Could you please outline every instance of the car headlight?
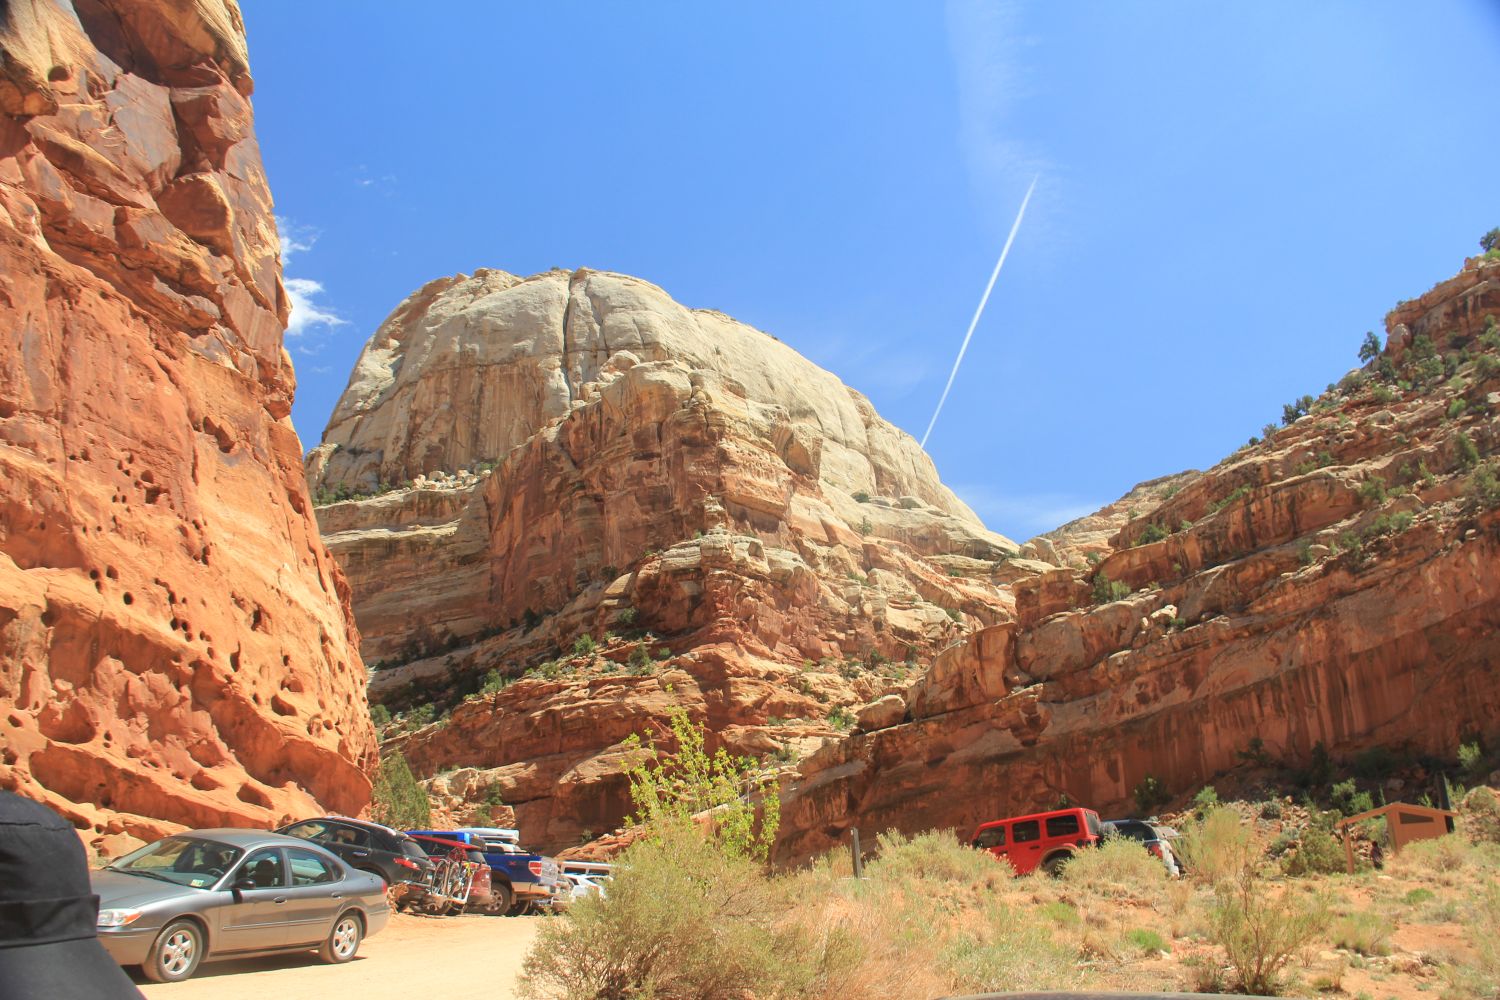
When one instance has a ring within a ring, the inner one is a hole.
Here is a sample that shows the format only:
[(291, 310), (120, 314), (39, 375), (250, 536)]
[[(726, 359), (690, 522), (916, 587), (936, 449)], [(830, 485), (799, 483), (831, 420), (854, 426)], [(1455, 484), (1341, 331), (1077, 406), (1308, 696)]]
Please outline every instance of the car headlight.
[(134, 909), (101, 909), (98, 914), (97, 923), (97, 928), (118, 928), (127, 926), (135, 921), (142, 915), (142, 911)]

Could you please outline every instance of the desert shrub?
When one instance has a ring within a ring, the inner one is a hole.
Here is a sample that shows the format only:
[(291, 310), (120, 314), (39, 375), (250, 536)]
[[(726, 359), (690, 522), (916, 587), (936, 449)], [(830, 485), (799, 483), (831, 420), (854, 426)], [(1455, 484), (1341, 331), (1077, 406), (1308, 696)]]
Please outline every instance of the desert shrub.
[(1139, 546), (1148, 544), (1163, 540), (1169, 536), (1169, 532), (1161, 526), (1155, 523), (1151, 523), (1145, 528), (1135, 544)]
[(1209, 938), (1223, 948), (1236, 978), (1235, 986), (1244, 992), (1256, 995), (1274, 995), (1277, 990), (1279, 973), (1294, 956), (1317, 936), (1324, 921), (1324, 908), (1320, 900), (1309, 900), (1288, 892), (1277, 893), (1256, 875), (1253, 865), (1246, 865), (1234, 877), (1218, 883), (1208, 922)]
[(1193, 800), (1196, 812), (1201, 814), (1210, 808), (1219, 804), (1219, 798), (1215, 788), (1210, 785), (1202, 788), (1195, 796)]
[(1371, 781), (1380, 781), (1390, 776), (1400, 766), (1400, 757), (1384, 745), (1376, 745), (1358, 753), (1353, 760), (1353, 770), (1358, 777)]
[(378, 703), (370, 707), (370, 714), (372, 722), (377, 728), (381, 728), (387, 725), (391, 722), (391, 714), (388, 708), (383, 704)]
[(506, 679), (500, 673), (498, 669), (491, 669), (485, 675), (479, 691), (480, 695), (488, 695), (496, 693), (503, 689), (507, 683)]
[(592, 654), (596, 648), (596, 643), (590, 633), (583, 633), (575, 639), (572, 649), (574, 656), (586, 656)]
[(852, 498), (859, 503), (866, 503), (871, 499), (870, 494), (866, 491), (861, 490), (853, 493)]
[(1120, 837), (1110, 837), (1095, 849), (1078, 852), (1063, 866), (1062, 875), (1064, 881), (1086, 892), (1103, 896), (1142, 899), (1158, 894), (1167, 877), (1166, 870), (1161, 861), (1154, 857), (1137, 841)]
[(1492, 881), (1482, 889), (1468, 918), (1470, 941), (1477, 957), (1473, 965), (1464, 964), (1454, 970), (1456, 983), (1463, 990), (1477, 996), (1492, 998), (1500, 997), (1500, 884)]
[(408, 728), (415, 729), (425, 726), (434, 721), (437, 715), (436, 705), (432, 703), (425, 703), (415, 707), (404, 717)]
[(632, 606), (628, 606), (619, 610), (616, 614), (615, 619), (618, 624), (626, 626), (630, 626), (637, 620), (638, 614), (638, 609)]
[(1129, 585), (1119, 581), (1113, 581), (1103, 572), (1096, 574), (1093, 584), (1093, 596), (1096, 603), (1108, 603), (1119, 600), (1130, 595), (1132, 591)]
[(1398, 392), (1383, 384), (1377, 384), (1372, 388), (1371, 395), (1373, 400), (1377, 403), (1385, 405), (1396, 402), (1400, 397)]
[(1474, 843), (1462, 836), (1446, 835), (1408, 845), (1386, 863), (1391, 873), (1424, 880), (1433, 880), (1450, 885), (1469, 885), (1478, 880), (1490, 881), (1500, 879), (1500, 845), (1484, 842)]
[(1416, 888), (1409, 891), (1402, 897), (1405, 904), (1412, 906), (1418, 906), (1424, 903), (1430, 902), (1436, 898), (1436, 894), (1432, 890), (1425, 888)]
[(875, 841), (876, 855), (867, 864), (866, 873), (869, 878), (897, 886), (910, 886), (917, 882), (932, 883), (938, 887), (971, 886), (990, 892), (1001, 888), (1013, 879), (1013, 869), (987, 852), (972, 848), (960, 841), (952, 830), (932, 830), (912, 835), (890, 830), (878, 834)]
[(1050, 901), (1040, 906), (1039, 911), (1042, 915), (1060, 927), (1075, 927), (1082, 921), (1076, 906), (1062, 901)]
[(1147, 929), (1133, 929), (1126, 933), (1125, 938), (1128, 943), (1145, 955), (1153, 955), (1157, 953), (1170, 950), (1160, 933)]
[(669, 823), (655, 837), (637, 842), (623, 854), (606, 898), (591, 896), (571, 909), (567, 919), (545, 922), (523, 963), (521, 985), (524, 996), (579, 1000), (652, 996), (661, 1000), (736, 1000), (746, 995), (796, 997), (817, 995), (830, 978), (840, 977), (860, 959), (859, 945), (844, 931), (817, 937), (782, 919), (791, 902), (784, 881), (766, 877), (758, 864), (743, 854), (724, 851), (689, 825)]
[(1500, 844), (1500, 802), (1492, 791), (1485, 787), (1478, 787), (1469, 791), (1463, 800), (1459, 809), (1465, 832), (1473, 843)]
[(1170, 796), (1162, 782), (1153, 775), (1147, 773), (1136, 786), (1133, 792), (1138, 811), (1143, 815), (1149, 815), (1170, 800)]
[(1230, 879), (1253, 864), (1258, 852), (1252, 830), (1242, 822), (1234, 810), (1221, 806), (1209, 810), (1183, 830), (1183, 836), (1174, 846), (1193, 878), (1212, 885)]
[(1478, 506), (1489, 509), (1500, 507), (1500, 470), (1492, 460), (1478, 467), (1473, 476), (1470, 488), (1470, 496)]
[(1282, 856), (1281, 863), (1283, 872), (1289, 876), (1300, 877), (1316, 874), (1335, 874), (1347, 871), (1347, 857), (1340, 841), (1327, 826), (1314, 822), (1298, 832), (1294, 847)]
[(1351, 816), (1374, 808), (1372, 796), (1367, 792), (1359, 791), (1353, 778), (1333, 784), (1330, 790), (1329, 797), (1330, 804), (1344, 816)]
[(1367, 331), (1358, 352), (1359, 361), (1370, 362), (1380, 355), (1382, 348), (1379, 338), (1371, 331)]
[(371, 818), (378, 822), (399, 829), (426, 828), (430, 820), (430, 804), (425, 791), (417, 782), (404, 756), (397, 752), (392, 752), (382, 757), (372, 788)]
[(852, 728), (856, 720), (852, 713), (842, 706), (836, 706), (828, 713), (827, 722), (833, 729), (844, 732)]
[(1466, 469), (1474, 467), (1478, 463), (1479, 455), (1477, 447), (1472, 440), (1464, 433), (1460, 431), (1454, 434), (1454, 442), (1456, 455), (1459, 465)]
[(858, 531), (861, 536), (868, 536), (873, 530), (873, 525), (869, 518), (863, 518), (858, 526)]
[(983, 932), (959, 932), (944, 948), (938, 961), (953, 980), (956, 992), (976, 993), (1000, 990), (1056, 990), (1075, 986), (1080, 978), (1073, 952), (1054, 939), (1047, 928), (1021, 914), (1013, 913), (998, 902), (989, 907), (992, 916)]
[(1461, 417), (1468, 407), (1467, 401), (1461, 397), (1457, 397), (1451, 401), (1446, 412), (1446, 417), (1451, 420)]
[(1386, 917), (1372, 912), (1356, 911), (1334, 919), (1330, 929), (1330, 940), (1334, 946), (1368, 956), (1387, 955), (1391, 953), (1390, 939), (1395, 930), (1395, 923)]

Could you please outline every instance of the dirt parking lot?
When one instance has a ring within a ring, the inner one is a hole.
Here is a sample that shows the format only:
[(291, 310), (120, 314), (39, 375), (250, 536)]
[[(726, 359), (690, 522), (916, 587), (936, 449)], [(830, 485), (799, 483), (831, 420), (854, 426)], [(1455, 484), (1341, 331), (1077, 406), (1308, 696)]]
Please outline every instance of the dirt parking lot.
[(439, 996), (446, 1000), (505, 1000), (516, 996), (515, 985), (525, 953), (545, 917), (488, 917), (474, 914), (445, 918), (395, 914), (385, 930), (362, 943), (356, 960), (344, 965), (325, 965), (312, 953), (202, 964), (193, 979), (177, 984), (153, 984), (136, 973), (133, 977), (147, 998), (166, 1000), (268, 1000), (387, 1000), (410, 1000), (414, 995)]

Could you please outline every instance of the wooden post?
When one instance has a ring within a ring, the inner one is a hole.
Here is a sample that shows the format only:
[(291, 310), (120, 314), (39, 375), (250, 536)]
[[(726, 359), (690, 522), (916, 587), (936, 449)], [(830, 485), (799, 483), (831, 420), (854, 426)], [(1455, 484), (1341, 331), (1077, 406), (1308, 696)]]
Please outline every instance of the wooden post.
[(853, 876), (856, 879), (863, 879), (863, 867), (859, 833), (858, 828), (851, 828), (851, 841)]
[(1355, 874), (1355, 863), (1349, 825), (1345, 825), (1342, 829), (1342, 833), (1343, 845), (1345, 849), (1347, 868), (1347, 873), (1351, 875)]

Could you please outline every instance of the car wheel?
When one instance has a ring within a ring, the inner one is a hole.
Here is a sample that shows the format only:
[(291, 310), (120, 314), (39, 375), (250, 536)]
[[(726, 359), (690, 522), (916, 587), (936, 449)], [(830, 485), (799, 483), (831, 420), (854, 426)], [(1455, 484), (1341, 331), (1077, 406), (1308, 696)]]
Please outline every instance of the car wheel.
[(179, 920), (168, 925), (154, 942), (142, 969), (147, 978), (157, 982), (178, 982), (188, 979), (194, 974), (204, 955), (205, 947), (204, 936), (198, 925), (188, 920)]
[(338, 918), (328, 937), (320, 947), (319, 955), (322, 960), (329, 963), (338, 964), (347, 962), (354, 958), (362, 937), (362, 925), (358, 916), (352, 912), (346, 912)]
[(493, 882), (492, 887), (492, 893), (486, 908), (487, 913), (494, 915), (505, 915), (511, 910), (514, 900), (512, 891), (509, 885), (501, 882)]
[(1059, 878), (1066, 863), (1070, 860), (1070, 856), (1066, 854), (1058, 854), (1050, 857), (1044, 861), (1041, 867), (1043, 871), (1048, 877), (1055, 878)]

